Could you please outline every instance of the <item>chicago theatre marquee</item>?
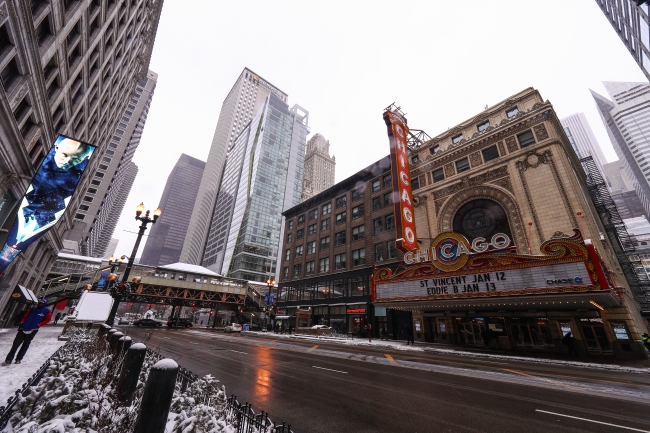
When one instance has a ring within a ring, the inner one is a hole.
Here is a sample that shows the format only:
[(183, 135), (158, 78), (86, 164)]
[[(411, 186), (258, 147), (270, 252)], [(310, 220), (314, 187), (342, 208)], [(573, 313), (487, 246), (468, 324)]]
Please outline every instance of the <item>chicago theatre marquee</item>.
[[(379, 268), (375, 270), (372, 291), (374, 307), (387, 309), (389, 334), (400, 335), (408, 322), (413, 327), (416, 340), (514, 350), (569, 352), (562, 338), (571, 331), (578, 353), (633, 358), (647, 357), (640, 338), (647, 328), (589, 197), (582, 167), (550, 103), (542, 99), (538, 91), (529, 88), (486, 110), (477, 116), (410, 150), (409, 159), (400, 159), (397, 136), (402, 133), (399, 125), (391, 125), (386, 114), (393, 161), (393, 178), (405, 181), (395, 183), (394, 195), (402, 198), (394, 211), (403, 218), (396, 222), (398, 247), (405, 252), (403, 262), (397, 269)], [(412, 191), (401, 189), (408, 179)], [(410, 179), (399, 170), (410, 170)]]

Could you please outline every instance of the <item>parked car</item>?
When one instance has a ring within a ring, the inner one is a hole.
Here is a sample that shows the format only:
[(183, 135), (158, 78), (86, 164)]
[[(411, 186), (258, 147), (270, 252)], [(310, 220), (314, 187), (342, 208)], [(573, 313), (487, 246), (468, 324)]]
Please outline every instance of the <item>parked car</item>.
[(169, 319), (167, 323), (168, 328), (169, 327), (175, 327), (188, 328), (193, 327), (193, 324), (190, 318), (179, 318), (177, 323), (176, 319)]
[(235, 323), (230, 323), (232, 324), (228, 325), (224, 328), (224, 332), (231, 332), (229, 333), (236, 332), (240, 332), (241, 334), (242, 329), (242, 325)]
[(318, 329), (325, 330), (332, 329), (331, 327), (324, 325), (315, 325), (310, 328), (312, 329)]
[(129, 325), (130, 323), (131, 322), (127, 319), (123, 317), (119, 319), (118, 324), (119, 325)]
[(153, 319), (147, 319), (144, 318), (142, 319), (137, 320), (132, 324), (139, 327), (161, 327), (162, 323), (157, 321)]

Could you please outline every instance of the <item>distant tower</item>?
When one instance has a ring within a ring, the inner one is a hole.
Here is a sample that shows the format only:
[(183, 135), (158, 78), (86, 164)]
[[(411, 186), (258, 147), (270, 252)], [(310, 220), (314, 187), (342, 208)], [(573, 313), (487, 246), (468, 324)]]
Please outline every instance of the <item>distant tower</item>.
[(328, 188), (334, 185), (335, 181), (335, 156), (329, 156), (329, 151), (330, 143), (319, 133), (315, 133), (308, 142), (305, 157), (303, 186), (301, 202), (306, 200)]
[(605, 173), (603, 167), (607, 162), (603, 152), (584, 114), (585, 113), (576, 113), (560, 120), (562, 125), (570, 130), (566, 133), (573, 141), (578, 151), (579, 159), (591, 155), (596, 163), (601, 173)]

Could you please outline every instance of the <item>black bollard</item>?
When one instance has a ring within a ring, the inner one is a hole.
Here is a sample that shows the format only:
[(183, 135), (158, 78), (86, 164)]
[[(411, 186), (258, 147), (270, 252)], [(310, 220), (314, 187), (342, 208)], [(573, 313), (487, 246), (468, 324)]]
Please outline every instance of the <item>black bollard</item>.
[(117, 346), (117, 343), (120, 338), (124, 336), (125, 335), (121, 332), (115, 332), (110, 336), (109, 343), (111, 350), (115, 350)]
[(177, 363), (171, 359), (164, 359), (157, 362), (151, 369), (145, 385), (144, 394), (141, 403), (140, 409), (133, 433), (164, 433), (172, 400), (179, 368)]
[(116, 348), (116, 353), (121, 353), (124, 351), (128, 350), (131, 346), (133, 342), (132, 338), (127, 336), (122, 336), (124, 337), (119, 338)]
[(98, 336), (100, 336), (100, 337), (106, 334), (111, 328), (110, 326), (106, 324), (102, 324), (98, 329)]
[(111, 328), (106, 332), (105, 337), (106, 341), (110, 341), (110, 339), (111, 335), (118, 331), (117, 330), (113, 328)]
[(124, 359), (122, 368), (116, 389), (116, 393), (119, 400), (124, 403), (130, 402), (137, 386), (139, 377), (146, 354), (146, 346), (141, 343), (137, 343), (131, 345), (127, 351)]

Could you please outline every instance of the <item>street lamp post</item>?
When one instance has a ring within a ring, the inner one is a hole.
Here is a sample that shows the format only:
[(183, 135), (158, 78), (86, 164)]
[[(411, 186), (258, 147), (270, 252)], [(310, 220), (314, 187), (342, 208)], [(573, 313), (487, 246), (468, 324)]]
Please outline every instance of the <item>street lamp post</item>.
[[(118, 307), (121, 300), (129, 295), (130, 291), (128, 280), (133, 264), (135, 258), (137, 254), (141, 240), (146, 230), (148, 223), (155, 224), (158, 218), (161, 216), (162, 212), (160, 208), (156, 208), (153, 212), (153, 218), (149, 217), (150, 211), (145, 209), (145, 205), (141, 202), (136, 208), (136, 214), (135, 219), (142, 222), (141, 223), (135, 244), (132, 252), (129, 258), (123, 275), (121, 284), (119, 285), (121, 290), (115, 290), (116, 281), (113, 285), (113, 290), (111, 290), (111, 295), (114, 299), (114, 302), (108, 318), (106, 322), (109, 326), (113, 326)], [(142, 215), (144, 211), (144, 217)]]
[[(266, 324), (267, 316), (271, 314), (273, 307), (273, 303), (271, 299), (273, 288), (274, 290), (275, 281), (272, 277), (268, 278), (266, 282), (268, 287), (268, 290), (265, 297), (265, 304), (269, 304), (269, 306), (266, 310), (264, 324), (266, 330)], [(272, 321), (270, 325), (273, 325)]]

